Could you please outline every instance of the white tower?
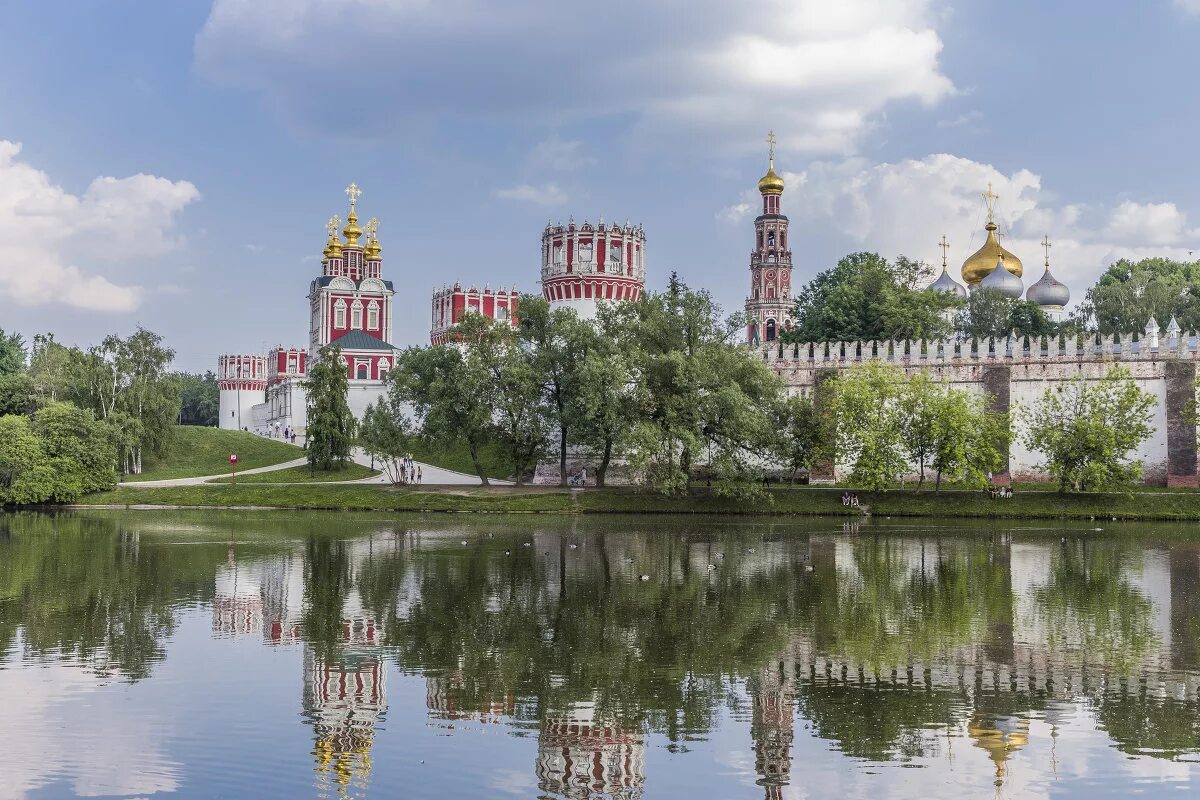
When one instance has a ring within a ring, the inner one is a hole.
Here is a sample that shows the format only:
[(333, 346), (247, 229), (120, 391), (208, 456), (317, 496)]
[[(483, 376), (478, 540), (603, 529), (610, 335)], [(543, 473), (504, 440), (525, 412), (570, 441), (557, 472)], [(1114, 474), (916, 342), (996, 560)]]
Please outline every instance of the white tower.
[(594, 319), (600, 301), (639, 300), (645, 285), (644, 255), (645, 249), (645, 234), (641, 226), (606, 225), (602, 219), (596, 227), (587, 222), (577, 227), (573, 220), (566, 226), (548, 224), (543, 233), (541, 260), (543, 297), (553, 305), (574, 308), (581, 319)]
[(218, 382), (220, 397), (219, 428), (237, 430), (249, 429), (253, 425), (252, 407), (266, 401), (265, 392), (267, 380), (267, 362), (265, 356), (252, 354), (224, 354), (218, 357)]

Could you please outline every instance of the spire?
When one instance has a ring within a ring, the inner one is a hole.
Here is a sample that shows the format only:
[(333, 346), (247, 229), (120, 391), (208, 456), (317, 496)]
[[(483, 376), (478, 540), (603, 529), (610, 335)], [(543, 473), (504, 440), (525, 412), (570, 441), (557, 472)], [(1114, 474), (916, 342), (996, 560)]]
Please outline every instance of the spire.
[(759, 192), (765, 195), (778, 195), (782, 193), (785, 187), (783, 179), (774, 171), (773, 164), (775, 146), (777, 141), (773, 131), (769, 131), (766, 141), (768, 143), (769, 155), (769, 167), (767, 173), (762, 177), (758, 183)]
[(348, 214), (346, 226), (342, 229), (342, 233), (346, 238), (345, 246), (359, 246), (358, 238), (362, 235), (363, 231), (358, 225), (358, 217), (356, 211), (356, 204), (357, 198), (361, 195), (361, 191), (353, 181), (345, 190), (346, 195), (350, 198), (350, 209)]
[(943, 234), (938, 245), (942, 252), (942, 260), (943, 272), (947, 272), (948, 269), (947, 264), (947, 253), (950, 245), (945, 235)]
[(330, 217), (327, 223), (328, 240), (325, 248), (323, 254), (327, 259), (333, 257), (340, 257), (341, 254), (342, 244), (337, 235), (337, 230), (340, 223), (340, 218), (336, 215)]
[(993, 192), (992, 183), (989, 181), (986, 192), (981, 193), (987, 209), (987, 224), (991, 229), (995, 229), (994, 217), (995, 205), (1000, 196)]
[(1041, 243), (1045, 253), (1045, 259), (1044, 263), (1047, 271), (1049, 270), (1049, 253), (1051, 246), (1047, 233), (1044, 237)]

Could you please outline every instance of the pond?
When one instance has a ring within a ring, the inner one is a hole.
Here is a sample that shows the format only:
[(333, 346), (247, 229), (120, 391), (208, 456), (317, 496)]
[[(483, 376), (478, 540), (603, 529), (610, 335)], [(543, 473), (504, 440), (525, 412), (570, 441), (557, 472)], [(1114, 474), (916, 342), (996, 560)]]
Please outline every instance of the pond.
[(166, 511), (0, 515), (0, 729), (5, 732), (0, 798), (121, 797), (909, 798), (1185, 796), (1200, 780), (1200, 539), (1195, 526), (872, 521), (859, 525), (830, 520), (771, 521), (701, 517), (410, 516)]

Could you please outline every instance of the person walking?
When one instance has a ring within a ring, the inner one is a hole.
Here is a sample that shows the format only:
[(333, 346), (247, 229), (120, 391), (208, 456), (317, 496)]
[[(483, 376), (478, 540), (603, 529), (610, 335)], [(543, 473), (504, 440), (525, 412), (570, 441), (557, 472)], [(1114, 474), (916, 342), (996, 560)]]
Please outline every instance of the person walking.
[(417, 466), (416, 473), (416, 479), (417, 485), (421, 485), (422, 481), (422, 471), (420, 466)]

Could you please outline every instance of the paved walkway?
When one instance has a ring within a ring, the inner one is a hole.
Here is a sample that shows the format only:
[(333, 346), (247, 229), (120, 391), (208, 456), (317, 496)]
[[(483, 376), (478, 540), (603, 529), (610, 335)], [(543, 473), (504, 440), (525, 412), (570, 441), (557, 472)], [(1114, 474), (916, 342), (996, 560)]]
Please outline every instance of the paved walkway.
[[(422, 485), (434, 486), (443, 485), (479, 485), (478, 476), (454, 471), (416, 461), (422, 472)], [(215, 479), (228, 478), (230, 473), (225, 472), (215, 475), (146, 481), (127, 481), (120, 485), (135, 487), (174, 487), (200, 485)], [(265, 473), (307, 465), (307, 458), (300, 458), (270, 466), (238, 471), (239, 476)], [(324, 484), (388, 484), (388, 478), (381, 473), (380, 475), (352, 481), (329, 481)], [(352, 459), (358, 464), (371, 467), (371, 458), (358, 447), (352, 453)], [(491, 479), (491, 485), (505, 486), (512, 485), (511, 482)]]

